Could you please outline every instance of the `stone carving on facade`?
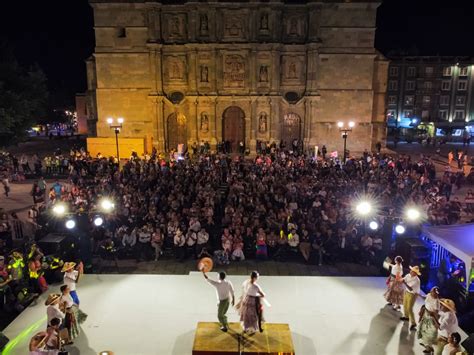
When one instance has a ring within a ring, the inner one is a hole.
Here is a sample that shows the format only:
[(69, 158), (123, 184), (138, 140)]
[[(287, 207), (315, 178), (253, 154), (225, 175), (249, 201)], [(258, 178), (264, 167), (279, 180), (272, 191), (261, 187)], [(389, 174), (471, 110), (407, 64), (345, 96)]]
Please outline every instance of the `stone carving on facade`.
[(259, 76), (259, 82), (266, 83), (264, 82), (268, 82), (268, 67), (264, 65), (262, 65), (261, 67), (260, 65)]
[(258, 125), (259, 123), (258, 129), (260, 133), (265, 133), (267, 130), (267, 113), (265, 112), (261, 112), (259, 116), (259, 120)]
[(200, 17), (200, 34), (203, 35), (208, 35), (209, 29), (208, 18), (206, 14), (201, 14)]
[(289, 62), (288, 67), (288, 71), (287, 78), (290, 79), (296, 79), (298, 78), (297, 69), (297, 63), (293, 60)]
[(229, 14), (225, 19), (225, 24), (224, 33), (225, 37), (238, 38), (243, 38), (244, 36), (243, 25), (244, 20), (243, 20), (242, 16), (236, 15), (231, 15)]
[(295, 36), (299, 35), (298, 26), (298, 20), (296, 17), (292, 17), (291, 19), (290, 17), (289, 23), (288, 34), (294, 36)]
[(180, 81), (184, 79), (184, 63), (182, 59), (177, 57), (169, 57), (166, 62), (168, 70), (168, 76), (169, 80), (176, 81)]
[(164, 30), (165, 32), (165, 37), (168, 37), (170, 39), (183, 39), (187, 36), (185, 34), (186, 32), (185, 27), (186, 19), (185, 14), (165, 14), (165, 23), (166, 25)]
[(239, 55), (226, 55), (224, 63), (224, 82), (225, 86), (234, 88), (237, 87), (245, 87), (245, 62), (243, 57)]
[(200, 130), (204, 133), (208, 132), (209, 130), (209, 116), (206, 112), (202, 112), (201, 114), (200, 121)]
[(209, 82), (208, 77), (208, 67), (206, 66), (201, 66), (200, 69), (200, 81), (204, 83), (208, 83)]
[(260, 30), (265, 31), (269, 30), (268, 18), (268, 14), (266, 13), (262, 13), (260, 17)]

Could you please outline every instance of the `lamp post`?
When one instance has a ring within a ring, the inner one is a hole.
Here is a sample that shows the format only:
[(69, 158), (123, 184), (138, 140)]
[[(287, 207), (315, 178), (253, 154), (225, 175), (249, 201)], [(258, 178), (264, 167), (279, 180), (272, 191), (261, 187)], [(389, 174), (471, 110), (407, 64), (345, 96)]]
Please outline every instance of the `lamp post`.
[(355, 124), (352, 120), (348, 123), (348, 127), (344, 127), (344, 122), (338, 122), (339, 131), (342, 132), (342, 137), (344, 140), (344, 147), (343, 160), (344, 164), (346, 163), (347, 155), (347, 151), (346, 146), (347, 148), (347, 142), (348, 132), (351, 132), (353, 127), (355, 126)]
[(123, 124), (124, 120), (123, 118), (117, 118), (117, 123), (115, 123), (113, 118), (107, 118), (107, 123), (109, 124), (109, 128), (113, 129), (115, 133), (116, 147), (116, 151), (118, 163), (120, 164), (119, 150), (118, 137), (119, 134)]

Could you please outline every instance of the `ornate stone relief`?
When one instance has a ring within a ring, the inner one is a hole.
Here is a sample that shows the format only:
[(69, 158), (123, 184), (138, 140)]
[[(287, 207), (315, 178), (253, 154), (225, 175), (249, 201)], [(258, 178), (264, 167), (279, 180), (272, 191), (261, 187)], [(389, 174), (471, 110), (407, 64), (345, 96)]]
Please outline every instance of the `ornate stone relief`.
[(245, 77), (246, 69), (245, 60), (243, 56), (234, 54), (236, 55), (226, 55), (224, 58), (224, 86), (232, 88), (240, 88), (245, 87)]

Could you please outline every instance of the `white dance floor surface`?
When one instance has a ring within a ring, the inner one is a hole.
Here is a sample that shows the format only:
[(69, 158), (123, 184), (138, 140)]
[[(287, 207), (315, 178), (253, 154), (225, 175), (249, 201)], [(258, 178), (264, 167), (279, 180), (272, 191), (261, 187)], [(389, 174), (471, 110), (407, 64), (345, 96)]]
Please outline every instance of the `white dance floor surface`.
[[(216, 295), (213, 287), (206, 282), (201, 274), (196, 272), (189, 275), (85, 275), (78, 285), (78, 292), (81, 302), (81, 307), (88, 315), (88, 319), (82, 326), (82, 332), (69, 349), (70, 354), (94, 355), (104, 350), (112, 350), (116, 355), (165, 354), (183, 355), (191, 354), (196, 324), (200, 321), (216, 321)], [(259, 283), (273, 307), (265, 309), (266, 321), (273, 323), (289, 323), (297, 355), (328, 354), (362, 354), (366, 355), (401, 354), (407, 355), (423, 353), (414, 332), (408, 331), (408, 324), (398, 320), (401, 314), (388, 307), (383, 297), (385, 286), (385, 278), (369, 277), (326, 277), (260, 276)], [(47, 295), (42, 295), (38, 302), (25, 310), (5, 329), (4, 334), (13, 340), (8, 354), (28, 354), (28, 344), (31, 334), (44, 329), (46, 322), (44, 301)], [(229, 275), (228, 279), (235, 285), (236, 297), (240, 295), (242, 283), (247, 277)], [(230, 321), (238, 321), (236, 310), (230, 309), (228, 315)], [(415, 310), (416, 314), (422, 302), (418, 300)], [(216, 278), (218, 274), (210, 273), (211, 277)]]

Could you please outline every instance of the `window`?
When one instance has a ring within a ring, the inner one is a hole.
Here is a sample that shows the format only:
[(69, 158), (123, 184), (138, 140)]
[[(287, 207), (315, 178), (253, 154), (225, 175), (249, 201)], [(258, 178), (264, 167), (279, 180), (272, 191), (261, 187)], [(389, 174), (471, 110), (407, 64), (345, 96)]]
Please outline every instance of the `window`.
[(433, 73), (433, 67), (425, 67), (425, 74), (428, 75), (432, 75)]
[(430, 114), (429, 110), (423, 110), (422, 113), (422, 119), (429, 119), (430, 115)]
[(395, 80), (390, 80), (389, 82), (388, 89), (391, 91), (396, 91), (398, 88), (398, 82)]
[(454, 119), (457, 120), (464, 120), (464, 110), (456, 110), (455, 112)]
[(424, 89), (429, 90), (431, 90), (433, 85), (432, 86), (432, 82), (431, 81), (427, 81), (425, 82), (424, 83)]
[(439, 113), (439, 118), (445, 120), (449, 119), (448, 118), (448, 111), (446, 110), (440, 110)]
[(423, 104), (427, 105), (430, 104), (431, 100), (431, 97), (429, 96), (423, 96)]
[(440, 105), (446, 106), (449, 105), (450, 97), (447, 95), (443, 95), (441, 96), (440, 97)]
[(460, 70), (460, 76), (467, 76), (468, 74), (468, 67), (461, 67)]
[(116, 36), (119, 38), (125, 38), (127, 37), (126, 28), (124, 27), (118, 27), (116, 30)]
[(415, 81), (407, 81), (406, 84), (406, 90), (415, 90)]
[(452, 67), (450, 66), (446, 67), (444, 67), (443, 70), (443, 76), (451, 76), (452, 74)]
[(448, 91), (446, 90), (450, 90), (451, 86), (451, 81), (445, 80), (443, 80), (441, 86), (441, 90)]
[(398, 67), (390, 67), (390, 76), (398, 76)]
[(405, 95), (404, 105), (407, 105), (412, 106), (414, 103), (414, 96), (412, 95), (407, 95), (406, 97)]
[(407, 76), (410, 77), (414, 77), (416, 74), (416, 68), (414, 67), (408, 67), (407, 70)]
[(465, 80), (460, 80), (458, 83), (458, 90), (461, 91), (465, 91), (467, 88), (467, 81)]
[(412, 117), (413, 113), (413, 110), (404, 110), (403, 112), (403, 116), (404, 118), (408, 118)]
[(464, 106), (466, 101), (466, 97), (464, 96), (456, 96), (456, 105), (459, 106)]
[(388, 98), (388, 104), (391, 105), (395, 105), (397, 102), (397, 96), (391, 95)]

